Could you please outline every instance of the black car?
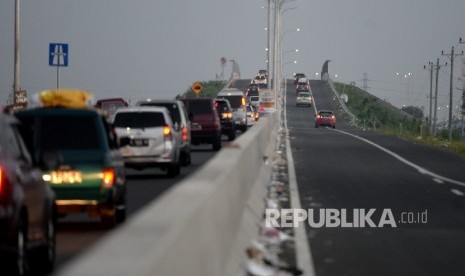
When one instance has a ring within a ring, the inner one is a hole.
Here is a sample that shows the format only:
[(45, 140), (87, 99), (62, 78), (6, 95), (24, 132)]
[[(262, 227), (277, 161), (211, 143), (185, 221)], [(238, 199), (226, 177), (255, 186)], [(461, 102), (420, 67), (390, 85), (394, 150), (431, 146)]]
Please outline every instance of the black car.
[(20, 135), (18, 120), (11, 116), (0, 113), (0, 127), (1, 131), (0, 140), (0, 253), (2, 262), (1, 269), (2, 275), (23, 275), (29, 272), (49, 273), (53, 268), (55, 260), (56, 216), (55, 196), (50, 186), (45, 184), (42, 178), (42, 172), (32, 158)]
[(215, 106), (217, 110), (218, 115), (220, 119), (221, 127), (221, 133), (228, 136), (228, 140), (231, 141), (235, 139), (236, 137), (236, 133), (235, 124), (233, 118), (233, 111), (230, 104), (228, 100), (224, 99), (216, 99), (215, 102)]
[(256, 93), (258, 94), (260, 89), (259, 84), (255, 83), (252, 83), (251, 85), (250, 83), (247, 89), (247, 94), (252, 93)]

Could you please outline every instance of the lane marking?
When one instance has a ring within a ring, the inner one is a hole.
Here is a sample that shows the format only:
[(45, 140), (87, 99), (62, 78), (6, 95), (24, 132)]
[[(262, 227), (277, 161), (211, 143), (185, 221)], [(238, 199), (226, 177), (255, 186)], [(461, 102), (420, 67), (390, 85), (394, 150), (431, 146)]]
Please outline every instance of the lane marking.
[(464, 196), (465, 194), (462, 192), (456, 189), (450, 189), (452, 190), (450, 191), (456, 195), (460, 196)]
[(445, 182), (441, 180), (436, 178), (433, 178), (433, 181), (439, 184), (443, 184)]
[[(295, 241), (297, 264), (298, 268), (304, 271), (304, 275), (308, 276), (312, 276), (316, 275), (308, 238), (305, 227), (305, 224), (303, 224), (298, 227), (294, 228), (295, 232), (295, 236), (296, 242)], [(294, 162), (290, 143), (288, 126), (287, 125), (287, 110), (286, 106), (287, 102), (287, 92), (284, 97), (284, 120), (286, 135), (286, 152), (288, 164), (289, 188), (290, 192), (291, 204), (291, 209), (302, 209), (300, 199), (297, 183)]]
[(381, 150), (395, 158), (405, 164), (417, 170), (419, 173), (430, 176), (434, 179), (435, 179), (450, 183), (460, 186), (465, 187), (465, 182), (460, 181), (446, 177), (443, 176), (430, 171), (410, 161), (391, 151), (371, 141), (356, 135), (337, 129), (333, 129), (339, 132), (353, 137), (369, 144)]

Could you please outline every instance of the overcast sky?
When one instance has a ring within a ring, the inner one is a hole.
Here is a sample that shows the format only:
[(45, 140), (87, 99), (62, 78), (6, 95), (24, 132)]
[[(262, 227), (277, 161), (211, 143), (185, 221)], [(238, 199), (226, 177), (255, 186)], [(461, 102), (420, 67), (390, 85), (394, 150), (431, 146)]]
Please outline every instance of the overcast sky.
[[(20, 86), (31, 94), (56, 86), (56, 69), (48, 66), (49, 42), (69, 43), (69, 67), (61, 69), (61, 86), (87, 89), (93, 92), (96, 98), (119, 96), (134, 100), (149, 97), (172, 97), (185, 91), (193, 82), (212, 80), (222, 72), (219, 60), (222, 56), (235, 59), (240, 66), (242, 78), (251, 78), (259, 69), (266, 68), (266, 47), (267, 1), (263, 0), (199, 0), (195, 1), (179, 0), (162, 1), (156, 0), (21, 0), (21, 61)], [(297, 64), (286, 64), (283, 70), (285, 74), (303, 72), (311, 76), (320, 71), (324, 61), (330, 58), (330, 74), (339, 81), (349, 83), (353, 81), (363, 88), (363, 74), (367, 72), (369, 92), (398, 106), (404, 104), (428, 107), (429, 81), (428, 73), (422, 66), (441, 57), (441, 64), (451, 60), (441, 56), (441, 51), (450, 52), (452, 46), (456, 46), (456, 52), (461, 52), (465, 47), (458, 44), (459, 38), (465, 38), (465, 0), (350, 0), (296, 0), (285, 3), (284, 8), (289, 8), (282, 16), (282, 32), (287, 32), (283, 40), (283, 64), (297, 59)], [(14, 0), (0, 0), (0, 103), (4, 104), (12, 90), (13, 76)], [(439, 106), (448, 105), (450, 68), (446, 67), (440, 73), (440, 89)], [(454, 88), (463, 86), (460, 80), (462, 56), (456, 59)], [(231, 74), (231, 63), (226, 63), (225, 78)], [(454, 89), (456, 103), (459, 99), (460, 91)], [(411, 72), (410, 79), (403, 77)], [(290, 31), (300, 27), (300, 32)], [(291, 49), (300, 49), (294, 54)]]

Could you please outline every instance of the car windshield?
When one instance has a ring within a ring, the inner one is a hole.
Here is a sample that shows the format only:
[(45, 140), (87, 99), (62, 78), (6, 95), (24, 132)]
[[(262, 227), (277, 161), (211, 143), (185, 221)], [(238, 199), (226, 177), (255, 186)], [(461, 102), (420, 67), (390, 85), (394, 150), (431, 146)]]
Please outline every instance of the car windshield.
[(52, 116), (48, 117), (44, 117), (41, 122), (41, 127), (39, 134), (40, 148), (43, 150), (86, 150), (99, 149), (101, 146), (95, 119), (89, 116)]
[(140, 104), (140, 106), (156, 106), (163, 107), (167, 108), (170, 114), (173, 123), (176, 123), (181, 124), (181, 112), (179, 109), (177, 104), (175, 103), (163, 103), (151, 102), (148, 102)]
[(163, 113), (157, 112), (121, 112), (116, 114), (114, 122), (114, 127), (123, 128), (143, 128), (160, 127), (166, 124)]
[(304, 98), (310, 97), (310, 94), (308, 93), (299, 93), (298, 96)]
[(221, 98), (224, 98), (228, 100), (229, 101), (232, 108), (240, 108), (242, 105), (242, 101), (243, 97), (239, 95), (235, 96), (221, 96)]
[(229, 111), (229, 107), (226, 101), (216, 101), (217, 105), (217, 110), (221, 112), (225, 112)]
[(212, 113), (211, 109), (212, 110), (211, 102), (202, 100), (203, 101), (190, 101), (188, 105), (189, 111), (190, 112), (195, 115), (201, 115), (210, 114)]
[(251, 97), (254, 96), (258, 96), (259, 94), (259, 92), (257, 91), (249, 91), (247, 94), (247, 96)]
[(330, 117), (334, 115), (332, 112), (320, 112), (320, 114), (319, 112), (320, 116), (325, 117)]

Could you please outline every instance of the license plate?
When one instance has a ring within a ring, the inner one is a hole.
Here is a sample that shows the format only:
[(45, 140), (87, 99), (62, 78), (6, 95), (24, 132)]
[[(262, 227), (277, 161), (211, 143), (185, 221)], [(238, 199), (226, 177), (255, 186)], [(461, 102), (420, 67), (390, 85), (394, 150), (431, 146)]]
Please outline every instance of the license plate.
[(148, 140), (146, 139), (135, 139), (131, 140), (131, 146), (135, 147), (139, 147), (148, 146)]
[(202, 130), (202, 126), (198, 124), (192, 124), (191, 126), (191, 130), (197, 131)]
[(76, 171), (70, 170), (72, 171), (53, 171), (50, 175), (50, 183), (55, 184), (75, 184), (82, 183), (82, 174), (80, 171)]

